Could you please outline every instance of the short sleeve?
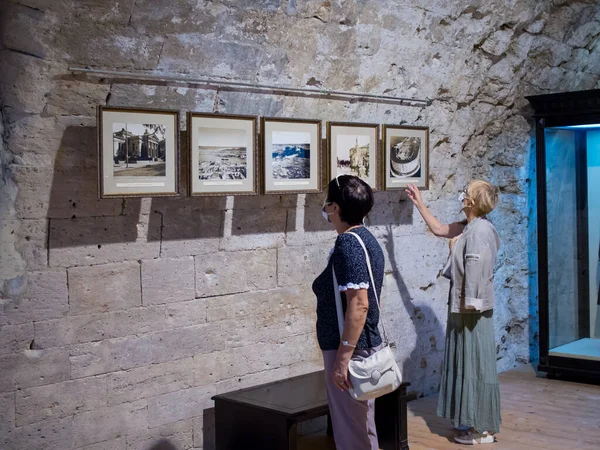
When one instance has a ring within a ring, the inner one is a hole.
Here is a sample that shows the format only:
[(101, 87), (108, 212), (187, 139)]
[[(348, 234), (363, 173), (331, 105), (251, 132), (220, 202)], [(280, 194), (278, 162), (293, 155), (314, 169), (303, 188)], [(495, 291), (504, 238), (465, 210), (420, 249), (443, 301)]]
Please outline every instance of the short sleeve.
[(369, 289), (370, 285), (370, 275), (369, 275), (365, 252), (357, 238), (349, 234), (341, 234), (337, 239), (332, 257), (333, 264), (340, 291), (345, 291), (349, 289)]

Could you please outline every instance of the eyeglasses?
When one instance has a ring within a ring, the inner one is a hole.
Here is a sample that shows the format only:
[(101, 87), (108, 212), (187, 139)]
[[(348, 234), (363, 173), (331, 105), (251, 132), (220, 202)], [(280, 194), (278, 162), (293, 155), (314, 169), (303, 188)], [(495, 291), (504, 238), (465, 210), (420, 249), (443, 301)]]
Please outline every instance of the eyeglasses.
[[(339, 182), (339, 178), (341, 175), (342, 174), (337, 174), (335, 178), (338, 189), (342, 190)], [(334, 202), (328, 202), (326, 197), (324, 202), (324, 206), (332, 204)], [(342, 193), (342, 198), (343, 196), (343, 191)]]

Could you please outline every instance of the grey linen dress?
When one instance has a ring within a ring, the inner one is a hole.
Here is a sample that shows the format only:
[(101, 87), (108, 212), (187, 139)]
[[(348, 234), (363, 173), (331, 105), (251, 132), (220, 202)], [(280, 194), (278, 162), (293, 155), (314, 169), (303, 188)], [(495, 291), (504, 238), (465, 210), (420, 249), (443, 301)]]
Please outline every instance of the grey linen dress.
[[(452, 312), (452, 295), (455, 284), (451, 283), (450, 290), (447, 328), (445, 344), (445, 351), (437, 414), (452, 421), (454, 427), (471, 427), (481, 433), (485, 431), (493, 433), (499, 432), (501, 421), (500, 394), (496, 363), (496, 347), (493, 320), (493, 308), (480, 312), (471, 311), (463, 312)], [(455, 280), (457, 274), (452, 275), (453, 267), (450, 259), (444, 275)], [(469, 248), (460, 248), (460, 254), (470, 252)], [(495, 260), (495, 252), (491, 251), (493, 259)], [(487, 222), (484, 226), (492, 225)], [(465, 233), (469, 231), (467, 226)]]
[(480, 432), (487, 431), (493, 433), (499, 432), (501, 422), (499, 385), (496, 364), (496, 349), (492, 309), (481, 313), (449, 313), (446, 337), (444, 363), (437, 412), (438, 416), (450, 419), (455, 427), (468, 426)]

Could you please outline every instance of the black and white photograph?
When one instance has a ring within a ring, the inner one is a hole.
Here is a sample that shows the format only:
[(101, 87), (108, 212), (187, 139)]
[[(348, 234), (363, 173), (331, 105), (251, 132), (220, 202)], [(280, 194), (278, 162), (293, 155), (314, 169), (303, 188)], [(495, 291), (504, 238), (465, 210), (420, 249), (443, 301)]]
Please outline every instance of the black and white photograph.
[(420, 152), (421, 148), (421, 137), (401, 137), (395, 136), (390, 138), (390, 147), (389, 151), (390, 165), (390, 176), (393, 178), (400, 178), (419, 177), (421, 166)]
[(113, 123), (113, 144), (114, 176), (166, 176), (166, 142), (165, 138), (166, 130), (165, 125), (157, 124)]
[(273, 178), (278, 180), (285, 179), (310, 179), (310, 133), (278, 131), (272, 133), (272, 145), (271, 149), (272, 155)]
[(200, 127), (198, 130), (198, 176), (200, 180), (243, 180), (247, 178), (247, 159), (246, 134), (245, 130), (235, 129), (216, 129)]
[(99, 190), (100, 198), (119, 197), (166, 196), (178, 196), (179, 168), (179, 111), (106, 107), (100, 106), (98, 112)]
[(327, 127), (327, 135), (329, 178), (331, 179), (339, 175), (354, 175), (365, 181), (374, 189), (378, 189), (378, 152), (379, 124), (342, 123), (328, 122)]
[(258, 182), (256, 174), (257, 136), (257, 118), (252, 116), (243, 116), (202, 113), (188, 113), (188, 123), (190, 152), (189, 159), (189, 194), (193, 196), (208, 195), (252, 195), (258, 193)]
[(413, 183), (421, 189), (428, 189), (428, 162), (429, 130), (425, 127), (416, 127), (383, 125), (384, 190), (403, 189), (409, 184)]
[(295, 193), (309, 193), (320, 192), (323, 170), (321, 163), (321, 121), (313, 120), (274, 118), (266, 118), (261, 118), (262, 185), (263, 193), (268, 194)]

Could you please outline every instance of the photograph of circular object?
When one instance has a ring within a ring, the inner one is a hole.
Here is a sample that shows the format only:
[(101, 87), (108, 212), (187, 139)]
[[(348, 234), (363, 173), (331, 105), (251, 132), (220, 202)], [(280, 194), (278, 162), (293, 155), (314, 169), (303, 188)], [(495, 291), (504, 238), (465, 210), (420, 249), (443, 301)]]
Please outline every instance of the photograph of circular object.
[(413, 176), (420, 170), (421, 166), (420, 150), (421, 148), (421, 137), (398, 137), (390, 137), (390, 175), (395, 178), (404, 178)]

